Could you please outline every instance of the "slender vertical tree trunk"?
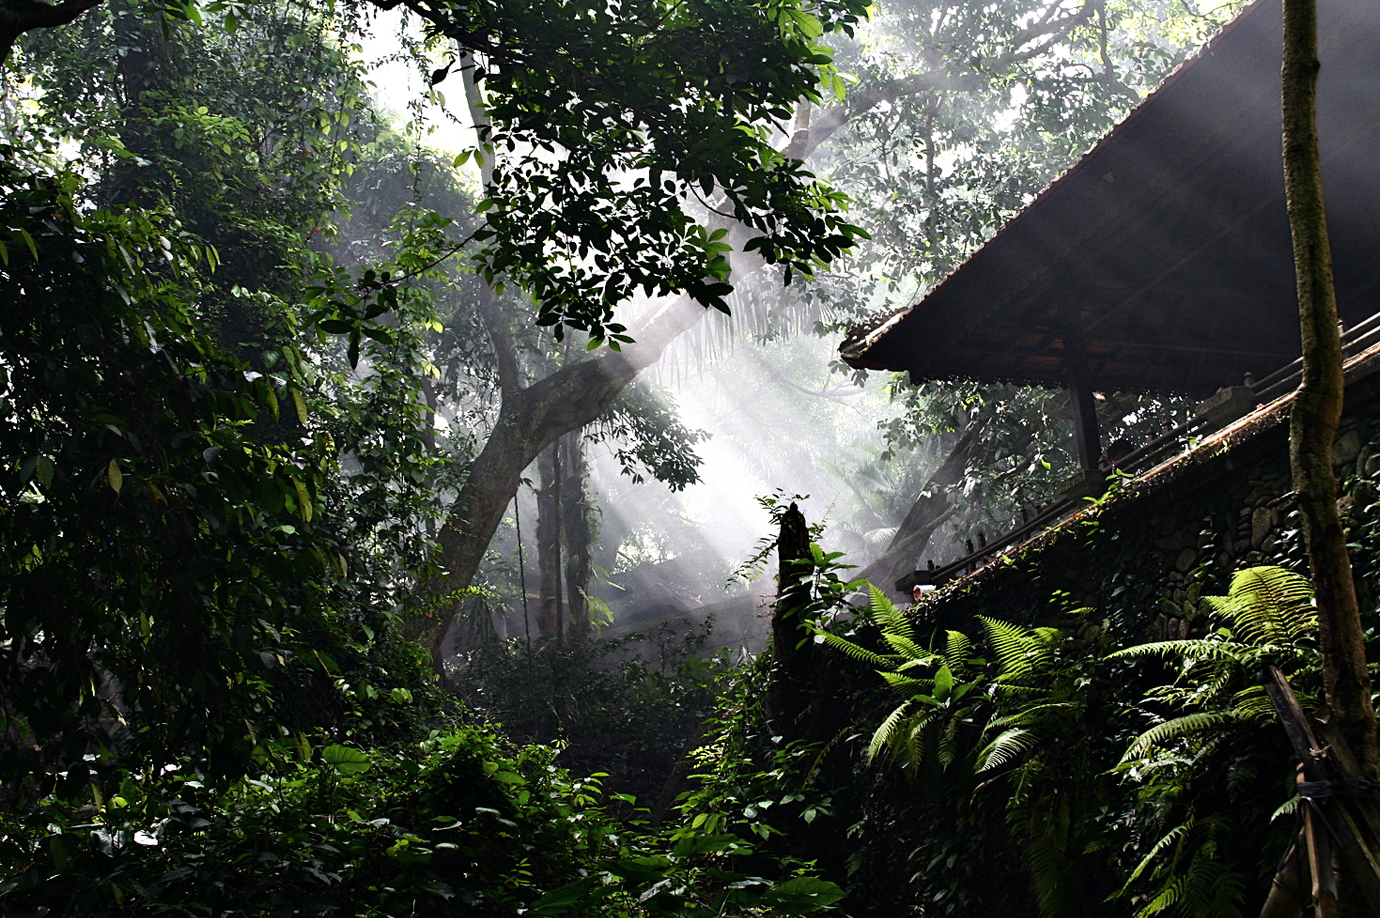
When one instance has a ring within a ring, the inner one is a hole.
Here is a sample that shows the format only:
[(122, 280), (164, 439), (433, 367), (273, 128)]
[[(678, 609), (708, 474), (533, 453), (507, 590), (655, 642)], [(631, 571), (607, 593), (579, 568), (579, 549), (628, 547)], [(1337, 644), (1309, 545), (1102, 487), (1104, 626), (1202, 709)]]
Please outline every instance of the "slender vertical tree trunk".
[(1298, 496), (1318, 610), (1326, 697), (1336, 729), (1352, 750), (1364, 778), (1378, 779), (1375, 718), (1363, 641), (1363, 633), (1343, 528), (1337, 505), (1337, 484), (1332, 467), (1333, 443), (1341, 417), (1344, 383), (1341, 345), (1323, 198), (1316, 121), (1316, 86), (1319, 69), (1315, 0), (1283, 0), (1284, 28), (1282, 79), (1283, 157), (1289, 219), (1293, 239), (1303, 351), (1303, 377), (1291, 416), (1290, 449), (1294, 488)]
[(561, 489), (562, 483), (560, 445), (558, 440), (542, 452), (538, 460), (541, 487), (537, 494), (538, 518), (538, 564), (540, 575), (538, 623), (541, 634), (554, 637), (558, 646), (564, 642), (564, 623), (561, 572)]
[(560, 442), (564, 445), (564, 476), (561, 494), (562, 506), (561, 511), (566, 559), (566, 593), (569, 629), (572, 640), (581, 641), (588, 639), (590, 631), (589, 607), (587, 594), (591, 572), (591, 551), (592, 531), (585, 487), (587, 472), (581, 436), (577, 430), (564, 435)]

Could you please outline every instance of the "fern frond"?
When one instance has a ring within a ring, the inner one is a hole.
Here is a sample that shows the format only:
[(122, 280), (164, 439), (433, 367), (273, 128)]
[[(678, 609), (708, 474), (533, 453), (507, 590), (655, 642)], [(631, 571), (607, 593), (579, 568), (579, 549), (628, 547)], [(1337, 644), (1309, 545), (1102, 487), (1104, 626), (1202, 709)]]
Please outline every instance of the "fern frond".
[(899, 673), (886, 671), (879, 671), (880, 676), (895, 690), (911, 697), (918, 695), (932, 695), (934, 679), (919, 679), (903, 675)]
[(1273, 823), (1282, 816), (1289, 816), (1295, 814), (1302, 801), (1301, 797), (1295, 796), (1290, 798), (1283, 803), (1272, 813), (1270, 821)]
[(1007, 683), (994, 681), (991, 687), (994, 694), (999, 694), (1003, 696), (1032, 696), (1043, 695), (1047, 693), (1047, 688)]
[(946, 635), (946, 646), (943, 654), (950, 666), (956, 668), (964, 664), (971, 655), (972, 641), (967, 635), (957, 631), (949, 630)]
[(891, 648), (900, 656), (909, 659), (917, 659), (931, 656), (928, 652), (924, 650), (913, 640), (905, 635), (890, 631), (884, 631), (882, 637)]
[(1242, 721), (1251, 722), (1264, 722), (1272, 720), (1277, 716), (1273, 704), (1263, 686), (1253, 685), (1235, 694), (1233, 698), (1233, 710)]
[(960, 723), (959, 718), (951, 718), (947, 722), (940, 738), (937, 753), (937, 760), (942, 767), (946, 768), (958, 759), (957, 740), (957, 734)]
[(880, 618), (890, 617), (896, 615), (897, 611), (896, 605), (885, 593), (882, 589), (873, 584), (869, 583), (869, 610), (871, 614)]
[(826, 631), (821, 630), (816, 632), (826, 644), (859, 661), (878, 669), (893, 669), (894, 661), (865, 648), (839, 635)]
[(913, 625), (907, 611), (898, 607), (876, 586), (869, 584), (870, 592), (869, 611), (885, 635), (893, 634), (909, 641), (914, 641)]
[(1072, 868), (1068, 855), (1071, 818), (1067, 799), (1045, 797), (1026, 804), (1023, 820), (1025, 860), (1041, 915), (1051, 918), (1063, 918), (1081, 914), (1078, 872)]
[(1071, 702), (1045, 702), (1031, 705), (1010, 714), (999, 717), (989, 722), (987, 729), (991, 730), (1017, 726), (1024, 727), (1033, 727), (1045, 721), (1051, 713), (1074, 710), (1077, 706)]
[(939, 666), (944, 664), (944, 659), (941, 655), (935, 654), (929, 654), (920, 658), (908, 659), (901, 663), (895, 667), (895, 672), (904, 672), (911, 669), (924, 667)]
[(1017, 678), (1031, 670), (1033, 664), (1032, 653), (1038, 649), (1038, 643), (1025, 628), (983, 616), (977, 616), (986, 632), (1002, 670), (1000, 678), (1005, 679)]
[(904, 611), (898, 608), (878, 585), (869, 583), (867, 587), (868, 596), (867, 611), (876, 620), (890, 622), (907, 618)]
[(1152, 747), (1159, 746), (1170, 740), (1192, 733), (1204, 731), (1225, 724), (1235, 722), (1239, 719), (1234, 712), (1201, 712), (1181, 716), (1157, 725), (1139, 736), (1133, 741), (1122, 758), (1122, 764), (1145, 756)]
[(987, 771), (1001, 766), (1029, 752), (1036, 744), (1036, 736), (1029, 730), (1017, 727), (1005, 730), (1000, 734), (979, 753), (979, 771)]
[(1156, 897), (1136, 914), (1135, 918), (1151, 918), (1175, 905), (1182, 897), (1185, 877), (1176, 877), (1162, 889)]
[(1234, 659), (1239, 653), (1239, 647), (1222, 641), (1192, 638), (1138, 644), (1115, 651), (1107, 655), (1107, 659), (1123, 659), (1144, 656), (1185, 657), (1193, 655), (1209, 658)]
[(1167, 847), (1178, 844), (1184, 840), (1195, 824), (1195, 819), (1191, 814), (1184, 822), (1172, 829), (1153, 845), (1129, 876), (1118, 895), (1124, 895), (1130, 887), (1159, 856)]
[(1291, 643), (1316, 628), (1316, 613), (1312, 605), (1312, 588), (1305, 578), (1285, 568), (1263, 566), (1246, 569), (1237, 573), (1233, 580), (1227, 597), (1209, 597), (1210, 605), (1232, 621), (1242, 641), (1249, 644)]
[(894, 709), (874, 732), (869, 744), (867, 752), (867, 759), (869, 763), (875, 760), (880, 751), (891, 744), (897, 730), (906, 717), (908, 711), (912, 705), (912, 700), (906, 700)]

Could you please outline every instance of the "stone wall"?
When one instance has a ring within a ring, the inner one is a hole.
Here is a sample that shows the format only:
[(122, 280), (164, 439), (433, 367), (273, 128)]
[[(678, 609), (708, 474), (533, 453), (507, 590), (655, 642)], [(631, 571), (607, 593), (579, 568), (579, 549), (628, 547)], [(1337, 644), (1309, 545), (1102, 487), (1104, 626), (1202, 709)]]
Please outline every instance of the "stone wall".
[[(1258, 564), (1278, 564), (1306, 573), (1306, 560), (1291, 494), (1288, 449), (1288, 398), (1261, 408), (1204, 441), (1187, 454), (1113, 490), (1110, 495), (1023, 546), (1015, 547), (981, 570), (928, 596), (919, 609), (922, 616), (950, 628), (981, 614), (1024, 624), (1044, 623), (1073, 607), (1092, 607), (1103, 611), (1121, 641), (1151, 640), (1191, 634), (1199, 615), (1197, 601), (1202, 592), (1224, 594), (1235, 570)], [(1375, 607), (1371, 542), (1380, 540), (1380, 508), (1375, 506), (1380, 466), (1380, 373), (1380, 359), (1357, 361), (1349, 374), (1347, 409), (1335, 448), (1336, 472), (1342, 484), (1341, 504), (1349, 523), (1364, 611)]]

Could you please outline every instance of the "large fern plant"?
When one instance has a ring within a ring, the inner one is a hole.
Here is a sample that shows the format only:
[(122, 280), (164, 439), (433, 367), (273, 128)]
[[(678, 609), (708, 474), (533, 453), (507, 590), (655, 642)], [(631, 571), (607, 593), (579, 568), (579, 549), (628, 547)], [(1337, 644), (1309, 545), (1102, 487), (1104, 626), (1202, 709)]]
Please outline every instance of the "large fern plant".
[(1258, 676), (1265, 664), (1276, 664), (1287, 676), (1317, 670), (1319, 662), (1315, 639), (1317, 621), (1310, 584), (1304, 577), (1282, 568), (1264, 566), (1245, 569), (1235, 574), (1227, 596), (1203, 597), (1211, 615), (1208, 633), (1201, 637), (1149, 643), (1130, 647), (1110, 655), (1110, 659), (1157, 656), (1178, 666), (1177, 677), (1172, 683), (1152, 690), (1148, 696), (1176, 714), (1160, 718), (1131, 744), (1123, 758), (1123, 765), (1149, 764), (1177, 738), (1210, 731), (1231, 723), (1256, 723), (1272, 720), (1275, 714)]
[(823, 642), (873, 667), (901, 698), (873, 733), (867, 752), (869, 761), (889, 759), (915, 775), (926, 774), (940, 782), (946, 794), (1004, 793), (1010, 828), (1022, 840), (1033, 891), (1042, 913), (1050, 918), (1084, 915), (1075, 861), (1085, 848), (1072, 821), (1068, 795), (1061, 786), (1060, 769), (1047, 757), (1050, 750), (1064, 751), (1059, 740), (1068, 734), (1087, 701), (1063, 652), (1066, 634), (1053, 627), (1027, 628), (980, 616), (982, 631), (978, 641), (951, 629), (922, 644), (908, 610), (899, 608), (873, 586), (867, 615), (879, 631), (880, 645), (875, 651), (834, 633), (820, 631)]
[(1306, 703), (1321, 666), (1315, 640), (1317, 623), (1310, 585), (1303, 577), (1279, 567), (1256, 567), (1237, 572), (1226, 596), (1203, 597), (1209, 614), (1207, 632), (1200, 637), (1143, 644), (1111, 654), (1110, 659), (1157, 657), (1176, 668), (1174, 681), (1149, 691), (1142, 711), (1152, 724), (1130, 743), (1117, 770), (1139, 784), (1138, 796), (1144, 805), (1143, 830), (1150, 843), (1118, 896), (1139, 895), (1141, 904), (1135, 918), (1172, 914), (1202, 918), (1240, 918), (1241, 865), (1234, 863), (1218, 841), (1223, 829), (1222, 816), (1200, 817), (1185, 793), (1196, 778), (1241, 758), (1232, 750), (1256, 730), (1275, 720), (1274, 712), (1261, 684), (1261, 669), (1272, 663), (1288, 674)]
[[(1045, 697), (1040, 682), (1052, 664), (1063, 633), (1054, 628), (1028, 629), (979, 616), (994, 662), (978, 655), (972, 638), (950, 629), (930, 646), (921, 646), (908, 611), (895, 605), (876, 586), (870, 586), (869, 618), (878, 627), (883, 647), (875, 651), (830, 631), (818, 632), (825, 643), (875, 668), (902, 700), (874, 731), (867, 752), (869, 763), (887, 755), (910, 770), (932, 765), (944, 770), (963, 758), (977, 773), (994, 769), (1019, 759), (1032, 748), (1041, 723), (1069, 703)], [(977, 743), (962, 743), (965, 733), (978, 739)]]

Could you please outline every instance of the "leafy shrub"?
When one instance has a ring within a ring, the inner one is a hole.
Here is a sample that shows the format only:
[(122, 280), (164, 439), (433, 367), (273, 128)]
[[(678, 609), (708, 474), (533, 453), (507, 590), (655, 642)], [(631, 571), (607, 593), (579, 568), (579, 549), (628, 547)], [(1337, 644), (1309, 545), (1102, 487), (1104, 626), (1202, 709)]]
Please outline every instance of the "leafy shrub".
[(706, 658), (699, 655), (708, 634), (708, 628), (677, 637), (667, 629), (657, 633), (654, 643), (641, 634), (622, 639), (558, 644), (546, 638), (527, 644), (517, 639), (468, 653), (456, 669), (451, 683), (471, 707), (518, 742), (563, 744), (562, 763), (574, 773), (606, 773), (609, 788), (647, 802), (655, 802), (674, 766), (696, 741), (702, 722), (714, 706), (716, 679), (730, 667), (724, 655)]
[(3, 830), (7, 869), (0, 887), (0, 910), (7, 914), (372, 915), (510, 915), (619, 849), (617, 827), (598, 806), (598, 781), (573, 779), (555, 764), (556, 751), (543, 747), (507, 748), (493, 732), (470, 726), (394, 752), (330, 745), (320, 749), (288, 743), (261, 752), (259, 773), (218, 790), (181, 771), (127, 778), (119, 793), (72, 810), (53, 799), (27, 822), (9, 819)]
[(7, 915), (75, 914), (105, 916), (176, 914), (226, 917), (254, 915), (508, 916), (528, 910), (545, 915), (711, 915), (801, 914), (826, 907), (843, 893), (834, 885), (797, 872), (777, 882), (733, 871), (729, 859), (750, 853), (750, 845), (731, 835), (685, 830), (668, 839), (614, 819), (603, 809), (598, 779), (574, 779), (556, 764), (557, 750), (539, 745), (512, 749), (484, 727), (466, 727), (393, 752), (287, 742), (260, 749), (260, 774), (216, 790), (181, 770), (127, 778), (118, 793), (70, 810), (54, 797), (28, 819), (8, 815), (0, 825), (0, 911)]

